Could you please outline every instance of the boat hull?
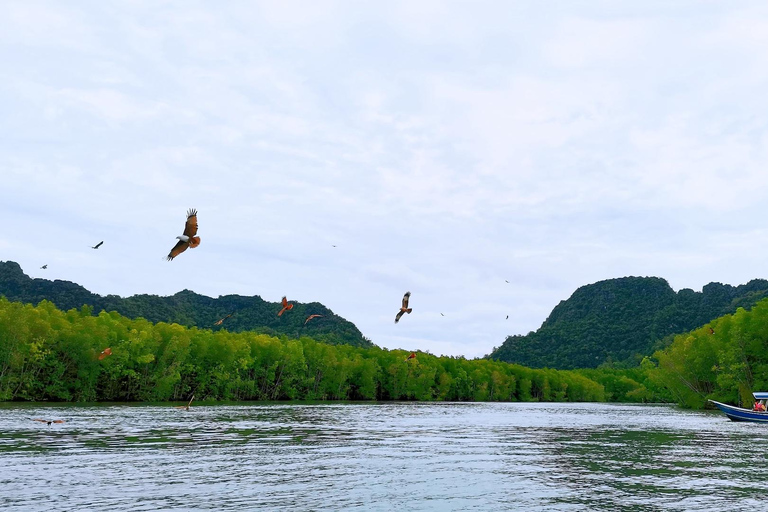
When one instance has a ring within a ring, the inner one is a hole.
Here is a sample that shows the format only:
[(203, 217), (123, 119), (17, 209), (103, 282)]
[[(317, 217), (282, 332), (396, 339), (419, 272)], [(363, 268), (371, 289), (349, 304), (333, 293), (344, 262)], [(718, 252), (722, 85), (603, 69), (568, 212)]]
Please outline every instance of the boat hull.
[(730, 420), (735, 421), (755, 422), (762, 423), (768, 423), (768, 412), (758, 412), (721, 403), (713, 400), (708, 400), (711, 402), (727, 416)]

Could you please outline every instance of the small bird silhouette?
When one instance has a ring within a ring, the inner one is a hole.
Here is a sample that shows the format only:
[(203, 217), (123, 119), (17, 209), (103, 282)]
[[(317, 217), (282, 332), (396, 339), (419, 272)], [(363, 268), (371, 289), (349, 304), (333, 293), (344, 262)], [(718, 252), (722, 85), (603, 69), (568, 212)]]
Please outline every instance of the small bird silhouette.
[(45, 264), (41, 267), (39, 268), (43, 269), (47, 269), (48, 265), (46, 264)]
[(104, 242), (102, 241), (100, 242), (94, 246), (90, 247), (93, 249), (98, 249)]
[(313, 315), (309, 315), (306, 319), (304, 325), (306, 325), (311, 319), (319, 317), (321, 317), (324, 315), (316, 314), (311, 314)]
[(507, 283), (509, 283), (509, 281), (507, 280), (504, 281)]
[(34, 421), (45, 423), (46, 423), (50, 426), (53, 423), (58, 423), (56, 424), (65, 423), (65, 421), (63, 420), (54, 420), (38, 419), (34, 419)]
[(194, 399), (194, 395), (193, 395), (186, 406), (175, 406), (175, 408), (182, 409), (189, 411), (190, 407), (191, 404)]
[(506, 320), (508, 320), (509, 315), (506, 315), (505, 321)]
[(411, 292), (407, 291), (402, 300), (402, 305), (399, 312), (397, 314), (395, 319), (395, 323), (398, 323), (403, 314), (406, 313), (410, 314), (413, 309), (408, 307), (409, 299)]
[(112, 351), (111, 348), (107, 347), (99, 354), (98, 359), (101, 360), (102, 360), (108, 356), (112, 355)]
[(293, 304), (289, 303), (285, 295), (282, 299), (282, 309), (278, 312), (278, 316), (281, 316), (284, 312), (292, 309), (293, 308)]
[(441, 314), (440, 312), (441, 316), (445, 316), (441, 311)]

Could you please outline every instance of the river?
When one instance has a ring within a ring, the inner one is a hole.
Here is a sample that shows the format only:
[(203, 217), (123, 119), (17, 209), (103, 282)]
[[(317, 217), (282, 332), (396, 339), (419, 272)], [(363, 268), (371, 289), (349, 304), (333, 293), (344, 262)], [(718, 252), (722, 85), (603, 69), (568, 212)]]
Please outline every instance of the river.
[[(688, 411), (666, 405), (511, 403), (259, 404), (193, 405), (189, 411), (167, 405), (102, 404), (98, 405), (14, 404), (0, 404), (0, 510), (271, 510), (395, 510), (399, 511), (590, 510), (764, 510), (768, 469), (764, 445), (768, 425), (729, 422), (721, 413)], [(61, 419), (66, 422), (48, 425), (32, 419)]]

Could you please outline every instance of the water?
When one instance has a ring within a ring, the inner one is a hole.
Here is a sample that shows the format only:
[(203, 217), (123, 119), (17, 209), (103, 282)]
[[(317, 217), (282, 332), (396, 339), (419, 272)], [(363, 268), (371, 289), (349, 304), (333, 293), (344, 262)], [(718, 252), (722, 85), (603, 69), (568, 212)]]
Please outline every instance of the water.
[[(527, 510), (764, 510), (768, 465), (763, 447), (768, 426), (729, 422), (722, 413), (684, 411), (671, 406), (592, 404), (531, 404), (397, 403), (389, 404), (281, 405), (246, 404), (197, 406), (188, 411), (165, 405), (112, 405), (80, 406), (0, 405), (0, 509), (5, 510), (399, 510)], [(67, 422), (48, 426), (30, 418), (63, 419)]]

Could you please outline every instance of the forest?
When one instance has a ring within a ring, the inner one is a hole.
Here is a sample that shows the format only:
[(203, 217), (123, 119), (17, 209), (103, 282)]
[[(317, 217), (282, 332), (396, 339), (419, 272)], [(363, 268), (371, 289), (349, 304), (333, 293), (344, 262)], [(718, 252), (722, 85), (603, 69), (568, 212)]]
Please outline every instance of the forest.
[(719, 283), (709, 283), (699, 292), (684, 288), (675, 293), (666, 280), (655, 277), (625, 277), (611, 279), (580, 287), (566, 300), (559, 303), (539, 329), (524, 336), (510, 336), (490, 354), (489, 358), (535, 367), (546, 367), (562, 369), (595, 368), (607, 365), (636, 369), (644, 358), (669, 345), (675, 335), (688, 332), (721, 316), (734, 313), (739, 307), (748, 309), (768, 295), (768, 281), (757, 279), (736, 287)]
[[(101, 296), (93, 293), (76, 283), (61, 280), (33, 279), (26, 275), (15, 261), (0, 262), (0, 294), (12, 301), (36, 304), (43, 300), (49, 300), (63, 311), (89, 304), (94, 314), (104, 311), (115, 311), (130, 318), (143, 318), (152, 322), (177, 323), (181, 325), (203, 327), (215, 330), (224, 329), (230, 332), (252, 331), (273, 335), (286, 335), (292, 337), (309, 336), (316, 340), (332, 344), (347, 344), (370, 348), (374, 344), (367, 340), (354, 324), (333, 313), (330, 309), (317, 302), (303, 304), (292, 300), (293, 308), (290, 315), (276, 316), (282, 306), (277, 302), (268, 302), (257, 296), (228, 295), (212, 298), (186, 290), (167, 297), (145, 294), (123, 298), (116, 295)], [(323, 315), (305, 324), (305, 319), (312, 314)], [(214, 324), (231, 314), (220, 326)]]
[(668, 390), (673, 400), (685, 407), (700, 408), (705, 407), (707, 399), (738, 405), (751, 407), (753, 400), (751, 393), (755, 391), (768, 391), (768, 299), (758, 302), (750, 311), (740, 307), (735, 313), (726, 315), (690, 332), (676, 336), (669, 347), (656, 352), (652, 357), (658, 363), (648, 370), (649, 379)]
[[(185, 400), (194, 395), (197, 400), (363, 400), (480, 401), (642, 401), (652, 396), (638, 380), (605, 374), (600, 381), (580, 372), (530, 368), (486, 359), (468, 360), (462, 357), (440, 357), (418, 351), (412, 359), (407, 351), (325, 344), (305, 336), (294, 338), (249, 332), (232, 333), (224, 329), (215, 331), (141, 319), (131, 319), (112, 311), (93, 315), (89, 306), (63, 311), (47, 300), (35, 305), (12, 302), (0, 296), (0, 400), (99, 401), (162, 401)], [(107, 347), (111, 355), (98, 359)]]

